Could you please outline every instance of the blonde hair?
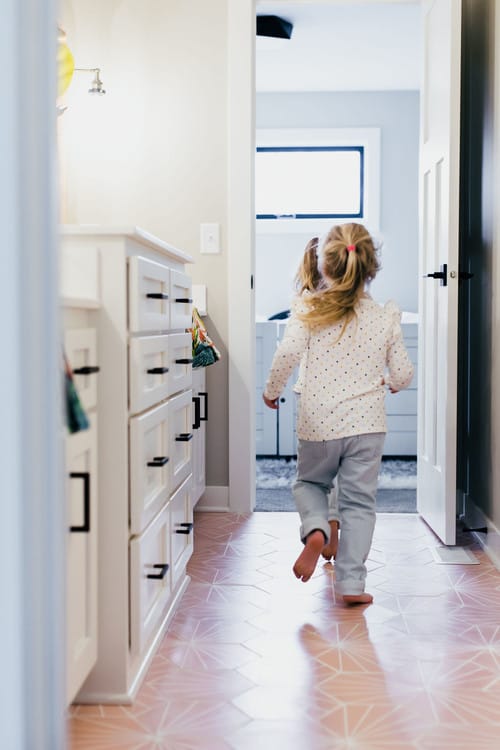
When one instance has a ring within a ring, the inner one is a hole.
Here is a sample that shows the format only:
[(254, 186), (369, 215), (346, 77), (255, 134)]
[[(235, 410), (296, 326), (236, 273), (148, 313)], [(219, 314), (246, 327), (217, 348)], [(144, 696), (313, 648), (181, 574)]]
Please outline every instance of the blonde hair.
[(334, 226), (329, 232), (324, 242), (321, 253), (321, 271), (326, 283), (326, 288), (315, 291), (304, 300), (308, 309), (298, 316), (309, 325), (322, 327), (344, 321), (342, 336), (347, 325), (355, 316), (355, 307), (364, 292), (365, 284), (374, 278), (380, 267), (376, 249), (372, 237), (363, 225), (355, 223), (349, 223)]
[(317, 290), (323, 280), (318, 265), (317, 253), (319, 241), (318, 237), (314, 237), (307, 243), (302, 260), (294, 280), (296, 289), (298, 294), (302, 294), (305, 290), (312, 292)]

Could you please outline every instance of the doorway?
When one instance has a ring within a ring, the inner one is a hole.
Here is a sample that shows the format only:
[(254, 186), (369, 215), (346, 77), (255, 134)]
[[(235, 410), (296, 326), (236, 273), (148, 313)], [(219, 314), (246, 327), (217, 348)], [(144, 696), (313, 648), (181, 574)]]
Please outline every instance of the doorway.
[[(281, 218), (257, 220), (255, 237), (256, 389), (256, 510), (295, 510), (289, 489), (295, 472), (295, 400), (290, 380), (278, 414), (266, 409), (260, 396), (276, 344), (283, 334), (293, 288), (293, 279), (307, 241), (313, 236), (322, 236), (335, 221), (361, 220), (382, 244), (381, 258), (383, 269), (371, 287), (372, 297), (381, 302), (394, 298), (403, 311), (403, 331), (416, 369), (418, 353), (417, 321), (418, 299), (418, 175), (420, 40), (414, 29), (420, 28), (420, 3), (376, 3), (364, 8), (361, 16), (355, 3), (304, 3), (258, 2), (257, 14), (279, 15), (295, 24), (290, 40), (257, 37), (256, 62), (256, 147), (272, 138), (280, 145), (292, 143), (293, 132), (301, 143), (356, 144), (361, 128), (378, 133), (378, 139), (364, 146), (371, 158), (376, 147), (378, 171), (370, 211), (359, 218), (308, 220)], [(416, 512), (416, 461), (417, 377), (408, 391), (387, 398), (389, 430), (379, 490), (379, 511)], [(347, 64), (350, 39), (356, 38), (356, 67)], [(383, 48), (390, 66), (382, 58), (374, 69), (373, 60), (378, 58), (373, 46)], [(339, 58), (326, 56), (333, 50)], [(334, 37), (336, 44), (326, 43)]]

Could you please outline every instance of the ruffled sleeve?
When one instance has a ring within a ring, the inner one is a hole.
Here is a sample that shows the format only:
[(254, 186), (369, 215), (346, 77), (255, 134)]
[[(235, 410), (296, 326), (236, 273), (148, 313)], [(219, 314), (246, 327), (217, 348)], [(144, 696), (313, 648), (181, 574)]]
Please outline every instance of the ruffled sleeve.
[(407, 388), (410, 384), (413, 376), (414, 368), (404, 344), (401, 326), (401, 312), (399, 306), (392, 300), (386, 303), (384, 310), (388, 317), (388, 340), (387, 359), (388, 375), (385, 379), (386, 384), (391, 388), (397, 391)]

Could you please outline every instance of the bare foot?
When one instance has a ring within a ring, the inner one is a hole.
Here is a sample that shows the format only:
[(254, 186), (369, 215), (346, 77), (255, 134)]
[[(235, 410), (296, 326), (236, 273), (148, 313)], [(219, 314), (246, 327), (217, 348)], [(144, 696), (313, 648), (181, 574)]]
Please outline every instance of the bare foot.
[(315, 530), (308, 535), (303, 550), (297, 559), (293, 567), (293, 571), (296, 577), (304, 582), (308, 581), (314, 572), (317, 562), (325, 543), (324, 533), (319, 530)]
[(328, 543), (324, 545), (321, 553), (323, 557), (327, 560), (335, 559), (336, 557), (338, 546), (338, 533), (339, 525), (337, 521), (329, 520), (330, 532), (330, 539)]
[(373, 596), (370, 594), (365, 592), (357, 595), (343, 595), (343, 600), (346, 605), (369, 604), (373, 603)]

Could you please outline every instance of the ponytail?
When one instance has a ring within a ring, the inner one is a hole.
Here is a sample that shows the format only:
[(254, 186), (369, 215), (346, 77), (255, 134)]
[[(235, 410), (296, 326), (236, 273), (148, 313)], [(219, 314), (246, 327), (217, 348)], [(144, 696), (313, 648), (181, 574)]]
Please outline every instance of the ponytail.
[(314, 292), (304, 300), (308, 309), (299, 315), (308, 325), (323, 327), (344, 321), (342, 335), (347, 325), (355, 316), (355, 307), (364, 292), (365, 284), (374, 278), (380, 267), (375, 246), (370, 235), (363, 225), (354, 223), (333, 226), (327, 236), (322, 249), (322, 271), (327, 287)]

